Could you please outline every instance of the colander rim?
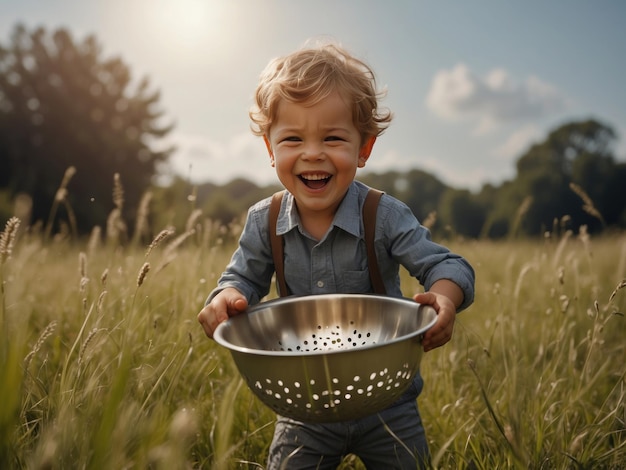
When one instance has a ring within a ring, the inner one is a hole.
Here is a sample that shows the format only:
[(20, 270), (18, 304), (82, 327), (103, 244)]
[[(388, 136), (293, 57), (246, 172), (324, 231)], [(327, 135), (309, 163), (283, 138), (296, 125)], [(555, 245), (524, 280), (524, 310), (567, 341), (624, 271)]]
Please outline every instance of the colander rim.
[[(213, 334), (213, 339), (220, 345), (232, 351), (259, 356), (278, 357), (308, 357), (351, 353), (381, 348), (385, 347), (411, 339), (423, 334), (433, 326), (437, 319), (437, 314), (433, 307), (427, 304), (421, 304), (412, 299), (401, 297), (382, 296), (375, 294), (315, 294), (304, 296), (298, 296), (294, 295), (273, 299), (253, 305), (243, 312), (220, 323), (216, 328)], [(359, 345), (348, 349), (343, 349), (300, 351), (270, 350), (258, 349), (240, 346), (232, 343), (224, 337), (224, 332), (228, 326), (234, 322), (236, 317), (240, 315), (249, 315), (266, 308), (276, 303), (287, 303), (296, 302), (303, 299), (322, 298), (332, 299), (345, 297), (360, 298), (370, 298), (408, 305), (415, 306), (416, 312), (422, 307), (435, 313), (430, 321), (416, 331), (376, 344)]]

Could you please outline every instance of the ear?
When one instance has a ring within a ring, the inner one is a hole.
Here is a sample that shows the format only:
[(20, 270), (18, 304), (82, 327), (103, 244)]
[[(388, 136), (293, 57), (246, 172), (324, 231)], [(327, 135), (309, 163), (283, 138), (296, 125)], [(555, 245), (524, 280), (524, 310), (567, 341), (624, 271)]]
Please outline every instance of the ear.
[(275, 165), (275, 161), (273, 152), (271, 146), (271, 144), (267, 135), (263, 135), (263, 137), (270, 159), (271, 166), (274, 167)]
[(369, 136), (361, 147), (359, 152), (358, 167), (360, 168), (364, 167), (372, 151), (374, 144), (376, 140), (376, 136)]

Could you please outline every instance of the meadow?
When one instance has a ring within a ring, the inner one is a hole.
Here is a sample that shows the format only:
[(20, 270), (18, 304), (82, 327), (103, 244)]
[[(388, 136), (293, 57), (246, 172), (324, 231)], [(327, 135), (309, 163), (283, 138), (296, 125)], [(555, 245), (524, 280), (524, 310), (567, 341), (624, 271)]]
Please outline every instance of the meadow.
[[(122, 244), (96, 232), (82, 242), (21, 225), (18, 218), (5, 223), (0, 241), (0, 469), (68, 469), (180, 468), (263, 469), (273, 430), (274, 415), (252, 395), (240, 378), (228, 352), (205, 337), (195, 317), (234, 249), (240, 225), (225, 227), (195, 217), (180, 234), (166, 229), (151, 241)], [(626, 288), (626, 233), (596, 237), (564, 230), (548, 234), (544, 239), (496, 241), (440, 240), (473, 263), (477, 276), (476, 303), (458, 316), (452, 342), (423, 356), (422, 371), (426, 384), (419, 403), (430, 444), (433, 468), (478, 469), (603, 469), (626, 468)], [(408, 296), (421, 287), (405, 275), (402, 286)], [(363, 468), (357, 458), (347, 457), (341, 468)]]

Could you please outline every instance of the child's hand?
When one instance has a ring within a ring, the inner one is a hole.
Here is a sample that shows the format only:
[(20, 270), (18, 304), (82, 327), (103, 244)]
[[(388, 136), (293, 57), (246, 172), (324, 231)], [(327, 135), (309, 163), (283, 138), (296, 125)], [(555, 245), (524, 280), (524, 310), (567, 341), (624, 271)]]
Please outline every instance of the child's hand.
[(248, 306), (247, 299), (237, 290), (233, 288), (225, 288), (214, 297), (209, 304), (200, 311), (197, 317), (205, 332), (208, 337), (212, 338), (215, 330), (220, 323), (226, 320), (230, 317), (240, 313), (246, 310)]
[(445, 295), (431, 292), (416, 294), (413, 298), (417, 303), (430, 305), (437, 311), (437, 321), (424, 335), (422, 344), (425, 352), (441, 346), (448, 342), (451, 338), (456, 315), (456, 308), (452, 300)]

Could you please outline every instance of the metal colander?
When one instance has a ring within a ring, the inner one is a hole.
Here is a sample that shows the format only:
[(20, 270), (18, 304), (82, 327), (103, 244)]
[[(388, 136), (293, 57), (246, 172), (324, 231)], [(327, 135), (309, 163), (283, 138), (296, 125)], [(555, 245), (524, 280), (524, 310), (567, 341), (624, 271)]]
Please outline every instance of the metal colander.
[(371, 295), (345, 294), (332, 294), (301, 297), (289, 297), (265, 302), (248, 309), (247, 313), (234, 316), (219, 325), (214, 334), (215, 341), (229, 349), (241, 375), (258, 398), (278, 414), (301, 421), (314, 422), (329, 422), (356, 419), (379, 411), (391, 405), (409, 386), (418, 369), (422, 355), (421, 336), (436, 322), (436, 312), (432, 307), (418, 304), (412, 300)]

